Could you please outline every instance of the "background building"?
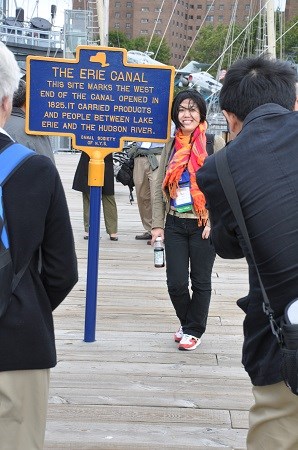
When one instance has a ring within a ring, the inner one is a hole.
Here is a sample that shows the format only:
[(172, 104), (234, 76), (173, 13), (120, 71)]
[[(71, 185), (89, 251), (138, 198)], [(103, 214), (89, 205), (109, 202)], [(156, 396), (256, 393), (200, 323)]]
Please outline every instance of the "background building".
[[(196, 36), (200, 27), (209, 24), (216, 26), (220, 24), (229, 24), (232, 20), (239, 25), (245, 26), (267, 1), (264, 0), (220, 0), (177, 0), (109, 0), (109, 30), (123, 32), (129, 39), (141, 36), (151, 37), (152, 33), (166, 39), (171, 51), (171, 63), (178, 67)], [(97, 15), (96, 0), (73, 0), (73, 9), (93, 9), (95, 21), (94, 26), (96, 28)], [(286, 0), (285, 17), (285, 22), (298, 15), (298, 0)], [(280, 0), (282, 5), (285, 1)]]

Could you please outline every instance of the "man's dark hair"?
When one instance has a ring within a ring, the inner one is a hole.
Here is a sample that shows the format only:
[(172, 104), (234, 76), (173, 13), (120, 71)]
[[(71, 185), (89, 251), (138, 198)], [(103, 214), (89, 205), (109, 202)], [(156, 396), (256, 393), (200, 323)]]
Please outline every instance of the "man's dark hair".
[(277, 60), (271, 60), (265, 57), (257, 57), (238, 60), (228, 70), (221, 89), (219, 99), (221, 109), (235, 114), (238, 119), (243, 121), (248, 114), (257, 107), (267, 103), (273, 103), (278, 104), (286, 109), (293, 110), (296, 98), (295, 87), (295, 72), (292, 66), (288, 62)]
[(206, 103), (203, 97), (200, 93), (195, 90), (184, 90), (179, 92), (175, 97), (172, 104), (171, 113), (171, 119), (175, 124), (176, 128), (180, 128), (181, 124), (178, 119), (179, 107), (182, 102), (186, 99), (188, 99), (195, 104), (198, 108), (200, 112), (201, 122), (203, 122), (206, 120), (207, 110)]
[(26, 82), (22, 79), (20, 79), (18, 89), (14, 92), (13, 99), (13, 107), (21, 107), (25, 104), (26, 96)]

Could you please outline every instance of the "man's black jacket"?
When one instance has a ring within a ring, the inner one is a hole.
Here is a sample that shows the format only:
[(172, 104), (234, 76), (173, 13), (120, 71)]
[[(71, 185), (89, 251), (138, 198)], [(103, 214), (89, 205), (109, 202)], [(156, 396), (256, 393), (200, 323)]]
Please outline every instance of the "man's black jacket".
[[(52, 312), (64, 299), (77, 281), (77, 264), (72, 231), (64, 192), (58, 172), (48, 157), (35, 155), (26, 161), (16, 170), (5, 184), (3, 190), (3, 198), (4, 208), (7, 220), (12, 258), (16, 273), (31, 259), (30, 264), (16, 289), (6, 313), (0, 320), (0, 371), (28, 369), (46, 369), (56, 365), (56, 355)], [(7, 135), (0, 133), (0, 151), (12, 141)], [(42, 257), (42, 269), (40, 274), (38, 268), (39, 254), (40, 248)]]
[[(287, 304), (298, 296), (298, 113), (289, 111), (276, 104), (267, 104), (257, 108), (248, 115), (244, 122), (242, 130), (236, 138), (228, 144), (227, 157), (241, 205), (259, 271), (276, 318), (280, 319)], [(212, 222), (212, 240), (218, 255), (227, 259), (246, 257), (249, 264), (249, 277), (250, 289), (247, 296), (237, 301), (246, 314), (244, 325), (243, 363), (254, 385), (267, 385), (281, 381), (280, 368), (280, 354), (278, 344), (270, 329), (269, 322), (262, 309), (262, 297), (256, 273), (237, 224), (225, 197), (217, 175), (214, 156), (210, 156), (197, 174), (197, 182), (205, 195)]]

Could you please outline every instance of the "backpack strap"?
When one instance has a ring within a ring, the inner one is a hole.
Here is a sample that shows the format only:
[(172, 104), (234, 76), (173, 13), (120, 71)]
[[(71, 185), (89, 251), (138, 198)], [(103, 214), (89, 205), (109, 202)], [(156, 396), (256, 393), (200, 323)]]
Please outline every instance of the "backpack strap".
[(212, 155), (214, 152), (214, 142), (215, 136), (214, 134), (206, 133), (206, 150), (208, 154), (208, 156)]
[(0, 154), (0, 185), (2, 186), (17, 168), (26, 161), (25, 160), (37, 153), (20, 144), (16, 143), (12, 143), (7, 146)]

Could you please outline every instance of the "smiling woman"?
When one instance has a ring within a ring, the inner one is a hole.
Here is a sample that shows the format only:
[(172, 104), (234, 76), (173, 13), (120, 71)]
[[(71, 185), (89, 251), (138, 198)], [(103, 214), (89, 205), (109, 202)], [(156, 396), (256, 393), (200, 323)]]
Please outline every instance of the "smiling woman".
[[(159, 237), (165, 240), (165, 245), (168, 291), (179, 322), (179, 328), (174, 335), (174, 341), (178, 343), (178, 350), (193, 350), (201, 344), (201, 337), (205, 331), (211, 294), (211, 274), (215, 256), (215, 251), (209, 239), (210, 227), (207, 210), (205, 206), (205, 199), (196, 182), (195, 175), (201, 168), (207, 155), (206, 136), (205, 132), (207, 128), (206, 115), (207, 110), (205, 101), (201, 94), (194, 90), (185, 90), (178, 93), (174, 99), (171, 111), (171, 117), (176, 127), (175, 137), (163, 148), (157, 176), (153, 207), (152, 233), (152, 243)], [(189, 275), (191, 283), (192, 297), (189, 292)], [(220, 137), (221, 143), (219, 147), (224, 145), (224, 140)]]

